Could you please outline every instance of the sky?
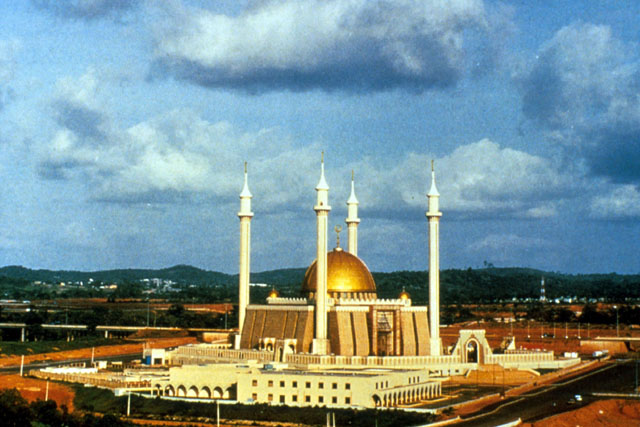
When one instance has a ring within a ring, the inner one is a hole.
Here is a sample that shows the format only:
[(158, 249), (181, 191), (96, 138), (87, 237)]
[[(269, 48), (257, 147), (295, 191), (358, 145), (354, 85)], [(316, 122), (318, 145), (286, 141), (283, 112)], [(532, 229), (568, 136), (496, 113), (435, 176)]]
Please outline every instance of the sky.
[(308, 266), (315, 258), (315, 193), (323, 150), (331, 207), (329, 226), (344, 225), (352, 169), (359, 203), (359, 255), (373, 271), (426, 270), (428, 247), (426, 210), (431, 158), (435, 163), (438, 189), (441, 195), (440, 256), (441, 268), (528, 267), (567, 273), (640, 273), (640, 1), (578, 0), (545, 2), (472, 0), (377, 1), (369, 0), (166, 0), (27, 0), (0, 4), (0, 265), (21, 265), (32, 268), (91, 270), (119, 268), (163, 268), (181, 263), (228, 273), (237, 273), (239, 238), (238, 208), (246, 160), (253, 205), (251, 271)]

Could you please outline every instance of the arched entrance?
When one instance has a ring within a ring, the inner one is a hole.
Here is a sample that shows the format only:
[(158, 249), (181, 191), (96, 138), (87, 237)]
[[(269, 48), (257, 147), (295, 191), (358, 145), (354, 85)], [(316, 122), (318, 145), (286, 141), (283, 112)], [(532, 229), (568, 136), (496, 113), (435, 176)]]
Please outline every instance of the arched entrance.
[(479, 363), (479, 344), (474, 338), (466, 342), (465, 349), (466, 363)]

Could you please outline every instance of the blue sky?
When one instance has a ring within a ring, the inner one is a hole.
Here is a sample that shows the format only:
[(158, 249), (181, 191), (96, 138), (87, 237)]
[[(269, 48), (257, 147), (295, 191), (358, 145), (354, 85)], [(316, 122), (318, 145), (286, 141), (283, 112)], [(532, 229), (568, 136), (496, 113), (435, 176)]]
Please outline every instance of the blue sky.
[(640, 3), (632, 1), (562, 1), (546, 2), (461, 0), (391, 1), (339, 0), (172, 1), (116, 0), (0, 2), (0, 192), (0, 264), (56, 269), (159, 268), (182, 263), (230, 273), (237, 272), (239, 193), (242, 187), (243, 161), (248, 161), (255, 216), (252, 225), (252, 271), (307, 266), (315, 255), (314, 187), (318, 180), (320, 152), (324, 150), (330, 194), (332, 226), (344, 222), (351, 170), (355, 173), (361, 216), (359, 254), (373, 271), (426, 269), (427, 248), (426, 197), (429, 159), (435, 159), (441, 202), (441, 264), (443, 268), (480, 267), (486, 261), (498, 266), (524, 266), (563, 272), (640, 272), (640, 62), (639, 51)]

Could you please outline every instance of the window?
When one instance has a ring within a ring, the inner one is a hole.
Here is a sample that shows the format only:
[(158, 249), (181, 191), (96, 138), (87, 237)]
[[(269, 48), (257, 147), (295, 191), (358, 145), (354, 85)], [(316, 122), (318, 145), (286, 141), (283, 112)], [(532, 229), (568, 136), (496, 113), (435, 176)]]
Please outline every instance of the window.
[(351, 400), (350, 397), (345, 397), (345, 404), (351, 404)]
[(255, 401), (257, 401), (258, 397), (257, 393), (252, 393), (252, 399)]
[(332, 383), (332, 389), (336, 389), (338, 388), (337, 383)]
[(292, 387), (295, 388), (297, 388), (297, 381), (293, 381), (292, 383)]
[(318, 388), (320, 389), (323, 389), (324, 388), (324, 384), (325, 383), (321, 382), (318, 384)]
[(310, 403), (311, 401), (311, 396), (307, 395), (305, 397), (305, 402), (306, 402)]
[(273, 394), (268, 394), (268, 400), (269, 402), (273, 401)]
[(321, 403), (325, 402), (324, 401), (324, 400), (323, 396), (319, 396), (318, 398), (318, 402)]
[(285, 387), (285, 381), (280, 381), (280, 386), (281, 388)]
[(337, 404), (337, 397), (335, 396), (332, 397), (332, 402), (333, 404)]
[(311, 384), (310, 382), (306, 382), (305, 385), (305, 386), (307, 389), (311, 388)]
[(351, 388), (351, 387), (350, 383), (346, 383), (345, 385), (345, 389), (348, 390), (352, 389)]
[(268, 382), (268, 387), (273, 387), (273, 382), (274, 381), (270, 380)]
[(284, 395), (280, 395), (279, 398), (279, 402), (281, 403), (285, 403), (285, 397)]
[(375, 388), (378, 389), (379, 383), (376, 382), (375, 384)]
[(253, 387), (257, 387), (258, 385), (258, 381), (254, 379), (253, 381), (252, 379), (252, 385)]
[(293, 402), (297, 402), (298, 401), (297, 396), (298, 395), (292, 395), (292, 400)]

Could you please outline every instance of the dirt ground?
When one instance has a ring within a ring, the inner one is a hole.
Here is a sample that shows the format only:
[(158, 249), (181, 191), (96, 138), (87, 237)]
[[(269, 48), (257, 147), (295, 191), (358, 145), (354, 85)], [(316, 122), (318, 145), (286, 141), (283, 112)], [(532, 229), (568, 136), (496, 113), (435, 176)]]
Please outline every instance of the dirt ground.
[[(445, 346), (454, 345), (458, 338), (460, 329), (484, 329), (489, 343), (492, 348), (498, 348), (502, 342), (503, 338), (514, 333), (516, 348), (548, 350), (553, 350), (556, 355), (560, 355), (564, 352), (576, 352), (584, 354), (591, 354), (594, 349), (580, 346), (580, 341), (594, 338), (598, 336), (603, 337), (616, 337), (615, 325), (611, 327), (588, 327), (584, 324), (570, 323), (565, 331), (564, 323), (557, 323), (554, 331), (553, 324), (536, 322), (516, 322), (512, 324), (506, 323), (484, 322), (468, 322), (467, 324), (442, 327), (440, 333)], [(619, 332), (620, 336), (627, 336), (640, 337), (640, 330), (621, 327)], [(555, 333), (555, 338), (549, 337)]]
[(572, 427), (579, 426), (602, 427), (625, 426), (636, 426), (640, 425), (640, 402), (636, 401), (631, 401), (614, 399), (612, 400), (597, 401), (577, 410), (560, 414), (532, 423), (523, 423), (522, 426), (527, 427)]
[[(0, 389), (15, 388), (20, 392), (23, 397), (29, 401), (41, 400), (45, 400), (46, 392), (46, 385), (47, 381), (19, 376), (20, 375), (0, 375)], [(66, 405), (70, 412), (74, 409), (73, 405), (74, 393), (72, 389), (59, 383), (49, 382), (49, 389), (48, 396), (49, 400), (55, 400), (58, 406)]]
[[(197, 342), (196, 337), (179, 337), (177, 338), (166, 338), (152, 339), (142, 343), (136, 343), (120, 345), (102, 346), (95, 347), (94, 354), (94, 359), (98, 359), (102, 357), (138, 353), (142, 358), (142, 352), (145, 345), (149, 348), (162, 348), (178, 346)], [(60, 361), (83, 358), (90, 358), (92, 353), (92, 348), (79, 349), (66, 351), (46, 353), (30, 355), (25, 356), (24, 361), (25, 365), (32, 363), (44, 361)], [(6, 356), (0, 355), (0, 366), (18, 366), (21, 362), (21, 356)]]

